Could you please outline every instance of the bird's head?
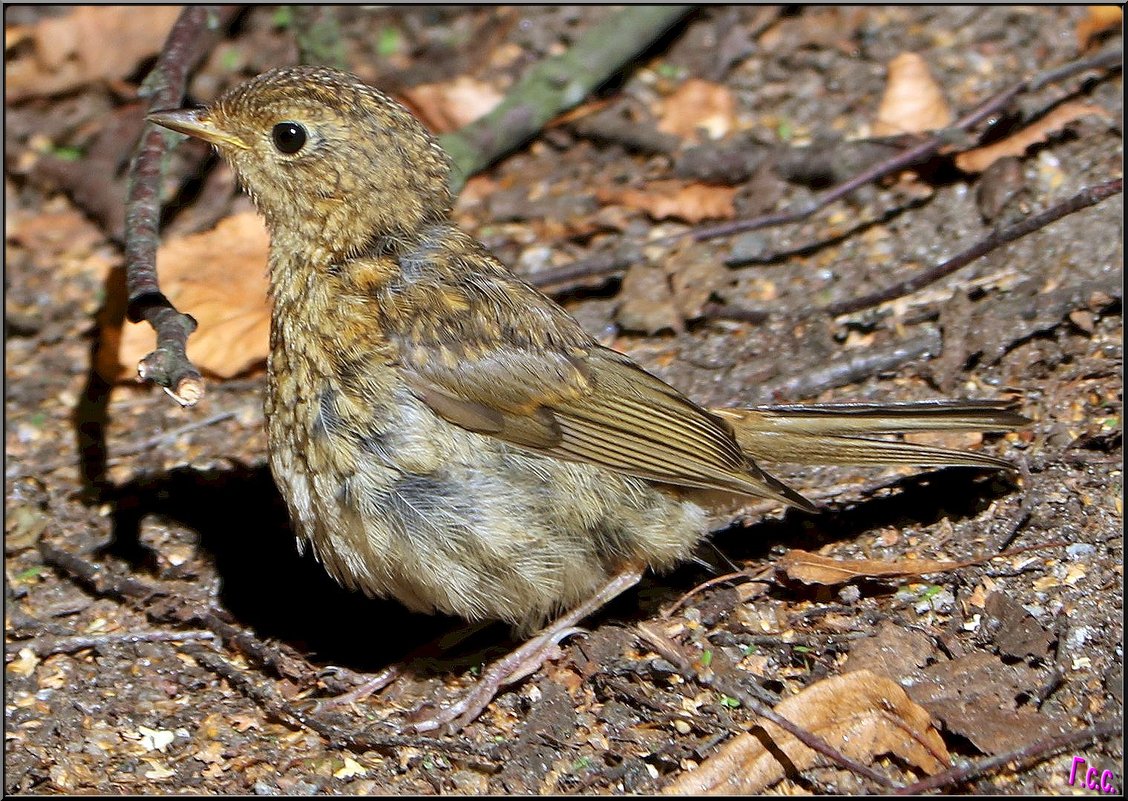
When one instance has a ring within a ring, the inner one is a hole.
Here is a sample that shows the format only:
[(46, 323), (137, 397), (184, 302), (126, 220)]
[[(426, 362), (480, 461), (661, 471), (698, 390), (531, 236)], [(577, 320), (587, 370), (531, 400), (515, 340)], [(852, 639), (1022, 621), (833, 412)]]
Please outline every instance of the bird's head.
[(448, 187), (449, 159), (423, 125), (400, 104), (350, 74), (324, 67), (290, 67), (271, 70), (226, 92), (207, 108), (150, 113), (149, 121), (212, 143), (232, 168), (265, 217), (272, 236), (306, 242), (333, 257), (356, 254), (368, 248), (411, 238), (421, 227), (448, 219), (452, 201)]

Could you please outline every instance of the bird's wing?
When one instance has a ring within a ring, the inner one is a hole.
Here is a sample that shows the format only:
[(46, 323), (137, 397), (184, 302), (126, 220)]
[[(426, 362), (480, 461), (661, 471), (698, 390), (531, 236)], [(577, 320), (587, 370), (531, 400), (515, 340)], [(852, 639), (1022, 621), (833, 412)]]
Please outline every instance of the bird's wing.
[(620, 354), (600, 346), (559, 306), (511, 276), (474, 274), (437, 288), (421, 282), (401, 287), (379, 304), (392, 313), (384, 328), (397, 346), (400, 368), (408, 385), (435, 413), (458, 426), (562, 459), (593, 464), (612, 470), (668, 484), (722, 490), (777, 500), (809, 510), (810, 502), (760, 470), (741, 450), (729, 426)]

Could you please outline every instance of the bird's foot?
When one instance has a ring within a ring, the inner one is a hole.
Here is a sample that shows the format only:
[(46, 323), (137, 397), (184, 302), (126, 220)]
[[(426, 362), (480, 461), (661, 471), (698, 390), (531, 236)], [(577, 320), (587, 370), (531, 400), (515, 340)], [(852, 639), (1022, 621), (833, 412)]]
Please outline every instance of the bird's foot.
[(416, 717), (408, 726), (421, 734), (444, 727), (451, 731), (458, 731), (474, 720), (504, 687), (530, 675), (537, 670), (557, 652), (557, 647), (562, 640), (582, 630), (576, 624), (640, 581), (642, 570), (630, 569), (616, 574), (590, 598), (559, 618), (537, 635), (489, 666), (470, 691), (452, 704)]

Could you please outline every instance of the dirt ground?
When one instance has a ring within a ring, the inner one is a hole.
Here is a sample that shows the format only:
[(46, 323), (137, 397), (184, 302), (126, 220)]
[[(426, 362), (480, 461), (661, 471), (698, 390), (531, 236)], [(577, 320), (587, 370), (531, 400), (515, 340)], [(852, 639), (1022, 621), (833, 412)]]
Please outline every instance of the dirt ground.
[[(465, 627), (341, 590), (308, 555), (300, 557), (266, 464), (261, 365), (228, 380), (211, 379), (199, 405), (182, 410), (157, 388), (101, 378), (93, 367), (121, 279), (124, 171), (145, 111), (136, 94), (153, 56), (98, 82), (14, 96), (19, 36), (71, 12), (7, 8), (5, 136), (5, 793), (655, 793), (690, 775), (757, 720), (725, 687), (738, 687), (772, 705), (824, 680), (868, 670), (905, 688), (957, 768), (1032, 746), (1032, 757), (945, 787), (946, 792), (1067, 793), (1075, 757), (1123, 782), (1122, 733), (1072, 741), (1070, 735), (1123, 719), (1122, 361), (1123, 201), (1119, 194), (991, 252), (946, 278), (889, 303), (851, 314), (798, 317), (792, 313), (873, 292), (961, 252), (994, 231), (1123, 173), (1121, 70), (1094, 70), (1022, 95), (993, 121), (1005, 132), (1065, 101), (1099, 106), (981, 175), (962, 172), (940, 157), (917, 174), (866, 186), (808, 219), (647, 256), (703, 269), (647, 295), (647, 274), (601, 276), (548, 287), (590, 332), (704, 404), (979, 397), (1013, 399), (1033, 423), (1023, 431), (953, 442), (1011, 459), (1020, 472), (822, 469), (774, 472), (827, 507), (815, 515), (755, 509), (715, 533), (695, 563), (645, 581), (586, 622), (587, 634), (566, 640), (556, 660), (507, 690), (459, 734), (350, 748), (288, 718), (281, 709), (310, 711), (353, 677), (405, 662), (407, 674), (367, 700), (315, 713), (342, 732), (389, 733), (385, 723), (467, 687), (484, 662), (514, 646), (503, 626), (486, 627), (453, 646), (431, 647)], [(716, 6), (694, 12), (597, 96), (633, 115), (633, 139), (573, 119), (558, 122), (469, 184), (455, 213), (462, 224), (525, 277), (625, 245), (637, 247), (687, 226), (623, 199), (661, 179), (696, 183), (688, 138), (654, 135), (663, 104), (691, 79), (723, 87), (738, 124), (702, 149), (731, 144), (753, 163), (731, 199), (737, 218), (797, 207), (860, 169), (853, 140), (870, 134), (893, 57), (921, 53), (957, 115), (1023, 78), (1120, 43), (1119, 30), (1085, 36), (1086, 7), (779, 9)], [(539, 59), (558, 54), (613, 12), (591, 8), (351, 8), (340, 13), (348, 65), (392, 93), (468, 76), (503, 93)], [(244, 11), (191, 78), (190, 101), (203, 102), (254, 73), (298, 60), (293, 20), (270, 6)], [(168, 162), (166, 231), (189, 234), (247, 206), (222, 165), (186, 144)], [(762, 763), (733, 766), (752, 791), (871, 793), (882, 787), (825, 761), (782, 778), (751, 779)], [(805, 584), (784, 570), (793, 549), (866, 562), (854, 581)], [(884, 748), (857, 758), (902, 785), (927, 776), (920, 762)], [(881, 576), (874, 565), (917, 558), (968, 563), (925, 575)], [(45, 559), (60, 551), (99, 567), (99, 579), (86, 583)], [(272, 670), (236, 641), (242, 631), (278, 657)], [(661, 654), (642, 626), (686, 655), (690, 670)], [(715, 309), (769, 309), (767, 321), (744, 321)], [(687, 313), (683, 298), (706, 279), (709, 292)], [(201, 653), (222, 657), (226, 676)]]

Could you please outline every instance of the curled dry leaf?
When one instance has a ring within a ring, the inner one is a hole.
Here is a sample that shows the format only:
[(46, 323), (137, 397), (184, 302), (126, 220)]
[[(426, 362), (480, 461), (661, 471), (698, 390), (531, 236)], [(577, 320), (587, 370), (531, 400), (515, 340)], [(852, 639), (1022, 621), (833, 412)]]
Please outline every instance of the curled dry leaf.
[(783, 556), (778, 566), (791, 579), (807, 584), (838, 585), (860, 578), (895, 578), (947, 571), (964, 566), (968, 563), (959, 562), (912, 559), (895, 562), (880, 560), (854, 559), (835, 559), (798, 549), (793, 549)]
[[(819, 737), (851, 759), (869, 764), (878, 755), (890, 753), (928, 773), (935, 773), (946, 767), (950, 758), (942, 739), (932, 726), (930, 713), (912, 701), (898, 683), (864, 669), (819, 681), (777, 705), (775, 711), (793, 723)], [(664, 794), (688, 795), (705, 794), (747, 794), (761, 792), (783, 778), (788, 772), (801, 771), (828, 761), (771, 722), (764, 721), (755, 729), (731, 740), (717, 753), (664, 789)]]
[(504, 97), (489, 84), (464, 75), (446, 83), (423, 84), (403, 90), (403, 97), (433, 132), (442, 133), (453, 131), (476, 120), (493, 110)]
[(678, 219), (690, 223), (696, 223), (711, 219), (732, 219), (735, 215), (734, 199), (737, 191), (736, 187), (715, 186), (698, 183), (686, 183), (675, 180), (653, 181), (641, 190), (626, 188), (605, 188), (597, 190), (596, 197), (602, 203), (612, 203), (643, 211), (655, 220)]
[[(260, 217), (255, 212), (246, 212), (224, 219), (213, 230), (173, 240), (159, 248), (157, 262), (162, 291), (179, 310), (193, 316), (199, 327), (188, 339), (187, 357), (202, 371), (224, 378), (245, 372), (264, 360), (269, 351), (270, 308), (268, 303), (266, 271), (268, 236)], [(147, 323), (126, 323), (116, 357), (117, 373), (106, 378), (134, 375), (136, 364), (155, 347), (155, 334)], [(100, 358), (99, 364), (116, 363)]]
[(141, 61), (158, 53), (181, 10), (180, 6), (78, 6), (65, 15), (45, 17), (36, 24), (31, 32), (32, 47), (5, 62), (5, 100), (11, 102), (29, 97), (59, 94), (94, 81), (122, 79), (131, 73)]
[(789, 578), (809, 584), (837, 585), (859, 578), (892, 578), (918, 576), (930, 573), (944, 572), (984, 564), (994, 559), (1014, 555), (1028, 551), (1061, 546), (1064, 542), (1054, 541), (1010, 550), (961, 561), (944, 561), (921, 559), (907, 559), (901, 561), (834, 559), (798, 549), (790, 550), (779, 562), (779, 567)]
[(658, 128), (661, 132), (687, 139), (697, 138), (699, 130), (704, 130), (709, 139), (721, 139), (736, 126), (736, 103), (732, 92), (725, 86), (696, 78), (688, 80), (660, 103)]
[(1059, 131), (1068, 124), (1084, 116), (1093, 115), (1109, 120), (1111, 116), (1106, 110), (1098, 105), (1081, 101), (1066, 101), (1027, 126), (999, 141), (958, 154), (955, 158), (955, 164), (960, 170), (970, 173), (982, 172), (998, 160), (1010, 156), (1018, 157), (1023, 155), (1030, 146), (1046, 141), (1049, 136)]
[(921, 133), (943, 128), (952, 122), (953, 116), (942, 89), (933, 77), (926, 61), (919, 54), (906, 52), (897, 56), (889, 62), (887, 84), (873, 129), (875, 136), (889, 136), (908, 133)]

